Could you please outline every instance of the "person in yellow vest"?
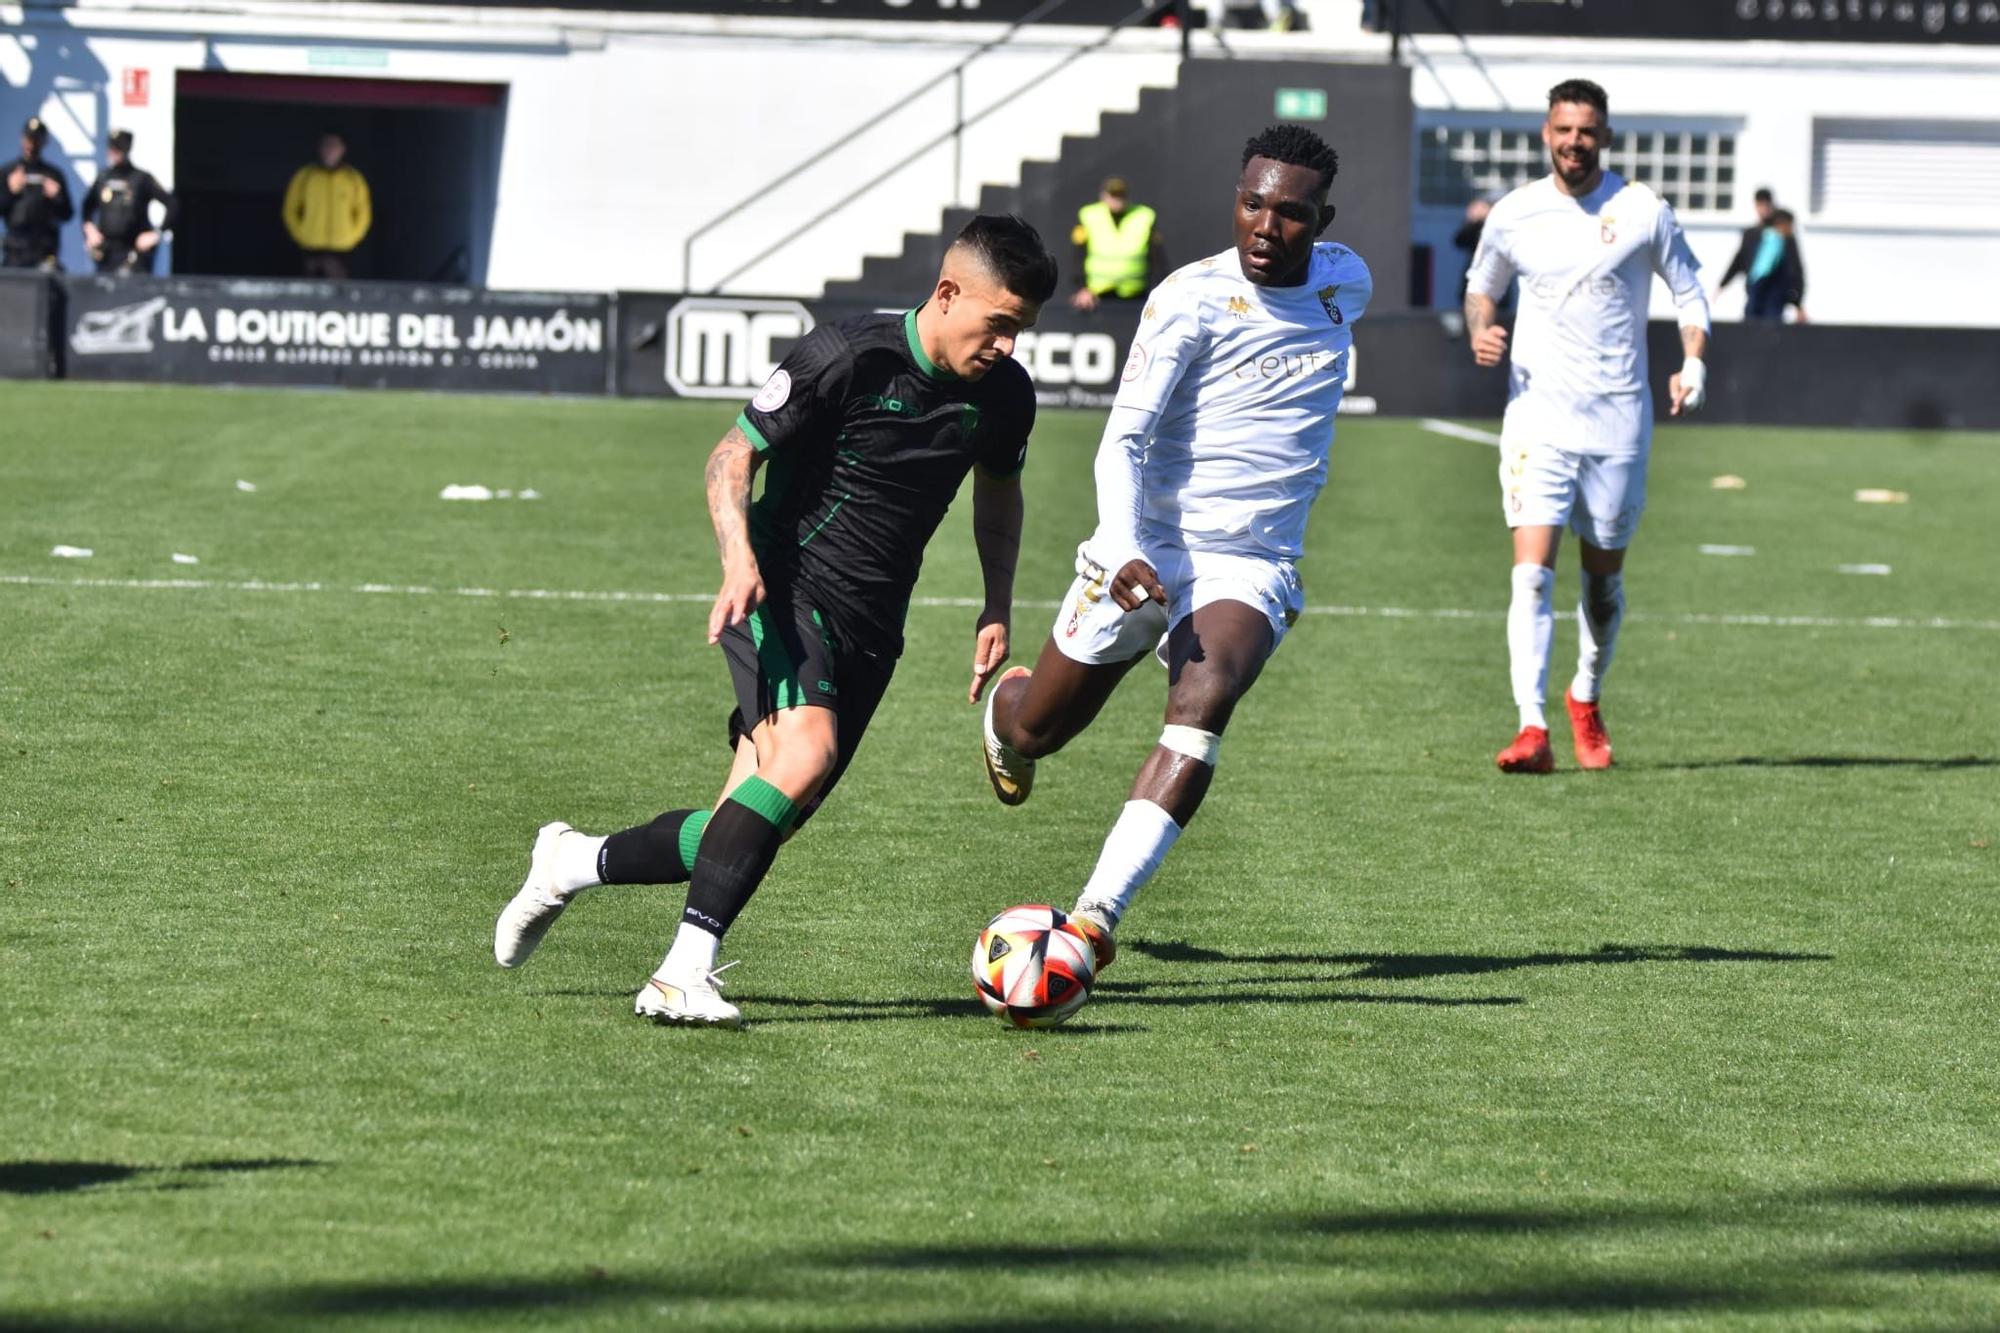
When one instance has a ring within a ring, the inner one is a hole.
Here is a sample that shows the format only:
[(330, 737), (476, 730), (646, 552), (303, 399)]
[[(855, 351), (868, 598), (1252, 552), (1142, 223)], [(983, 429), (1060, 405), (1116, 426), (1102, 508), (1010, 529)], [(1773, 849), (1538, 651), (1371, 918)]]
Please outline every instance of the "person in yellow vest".
[(340, 133), (330, 130), (320, 137), (317, 161), (300, 168), (291, 179), (283, 204), (284, 221), (303, 258), (303, 271), (307, 276), (338, 280), (349, 277), (351, 254), (366, 236), (372, 223), (372, 202), (367, 182), (360, 172), (345, 160), (347, 144)]
[(1127, 183), (1115, 175), (1104, 181), (1098, 201), (1080, 208), (1071, 238), (1078, 249), (1079, 286), (1070, 303), (1079, 310), (1093, 310), (1103, 300), (1139, 300), (1152, 288), (1161, 244), (1153, 208), (1130, 204)]

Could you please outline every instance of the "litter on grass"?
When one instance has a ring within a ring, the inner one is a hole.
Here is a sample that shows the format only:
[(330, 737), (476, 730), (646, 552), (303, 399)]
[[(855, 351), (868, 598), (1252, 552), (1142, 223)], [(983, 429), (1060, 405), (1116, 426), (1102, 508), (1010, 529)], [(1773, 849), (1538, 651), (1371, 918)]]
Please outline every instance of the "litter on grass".
[(238, 491), (247, 493), (254, 492), (258, 489), (256, 484), (246, 480), (238, 479), (235, 484)]
[(1746, 557), (1755, 555), (1755, 548), (1750, 546), (1711, 544), (1703, 544), (1698, 548), (1701, 554), (1715, 556), (1727, 556)]
[(1909, 501), (1909, 493), (1900, 491), (1875, 488), (1864, 488), (1856, 491), (1854, 497), (1857, 502), (1877, 504), (1903, 504)]
[(90, 558), (94, 555), (93, 549), (64, 544), (58, 544), (51, 549), (51, 556), (58, 558), (85, 559)]
[(1724, 474), (1712, 478), (1711, 487), (1716, 490), (1747, 490), (1747, 482), (1744, 478), (1731, 474)]
[(537, 500), (541, 498), (540, 493), (531, 488), (518, 491), (507, 489), (495, 489), (479, 484), (462, 485), (454, 484), (445, 486), (438, 497), (443, 500), (478, 501), (505, 500)]
[(171, 554), (172, 563), (183, 565), (194, 565), (199, 563), (199, 557), (185, 553), (175, 552)]
[(1853, 575), (1864, 575), (1887, 576), (1893, 571), (1890, 565), (1875, 563), (1859, 563), (1837, 565), (1837, 572)]

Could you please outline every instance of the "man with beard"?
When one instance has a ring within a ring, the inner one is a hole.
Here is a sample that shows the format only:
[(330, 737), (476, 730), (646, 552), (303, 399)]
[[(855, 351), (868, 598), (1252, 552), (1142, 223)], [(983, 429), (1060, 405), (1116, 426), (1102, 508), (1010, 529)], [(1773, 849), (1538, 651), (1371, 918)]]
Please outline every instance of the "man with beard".
[(1607, 96), (1597, 84), (1577, 78), (1554, 86), (1542, 135), (1554, 172), (1509, 193), (1493, 207), (1473, 261), (1463, 312), (1476, 364), (1496, 367), (1508, 353), (1509, 333), (1497, 321), (1497, 303), (1518, 276), (1520, 293), (1499, 467), (1505, 518), (1513, 533), (1512, 599), (1506, 628), (1520, 731), (1495, 760), (1505, 773), (1548, 773), (1555, 767), (1543, 705), (1552, 646), (1554, 569), (1562, 528), (1572, 527), (1580, 543), (1579, 662), (1565, 699), (1579, 767), (1608, 769), (1613, 754), (1599, 708), (1599, 695), (1625, 608), (1621, 566), (1644, 507), (1653, 413), (1648, 386), (1646, 319), (1653, 274), (1666, 280), (1677, 308), (1685, 363), (1670, 379), (1670, 416), (1698, 409), (1705, 395), (1709, 313), (1690, 250), (1670, 206), (1649, 189), (1603, 169), (1599, 160), (1610, 139)]

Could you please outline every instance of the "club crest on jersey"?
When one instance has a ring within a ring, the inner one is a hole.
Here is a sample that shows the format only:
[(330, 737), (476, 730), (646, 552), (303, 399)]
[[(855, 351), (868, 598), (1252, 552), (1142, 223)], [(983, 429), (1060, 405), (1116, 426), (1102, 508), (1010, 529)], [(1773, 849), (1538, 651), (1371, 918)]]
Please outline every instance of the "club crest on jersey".
[(1616, 219), (1608, 215), (1600, 215), (1600, 236), (1602, 243), (1609, 245), (1614, 243), (1616, 239)]
[(1332, 324), (1338, 327), (1344, 323), (1344, 316), (1335, 300), (1339, 289), (1338, 285), (1329, 285), (1318, 290), (1317, 296)]
[(1229, 313), (1239, 318), (1248, 318), (1250, 311), (1250, 306), (1247, 300), (1240, 296), (1232, 296), (1227, 301), (1226, 308)]

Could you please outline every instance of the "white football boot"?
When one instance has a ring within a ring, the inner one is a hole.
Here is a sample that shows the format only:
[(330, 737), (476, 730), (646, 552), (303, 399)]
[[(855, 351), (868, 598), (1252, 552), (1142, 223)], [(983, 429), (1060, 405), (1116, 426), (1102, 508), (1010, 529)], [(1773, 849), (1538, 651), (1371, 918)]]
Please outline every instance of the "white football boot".
[(1079, 928), (1092, 945), (1095, 965), (1093, 976), (1100, 974), (1115, 961), (1117, 950), (1114, 935), (1115, 928), (1108, 912), (1100, 908), (1079, 903), (1068, 915), (1068, 920)]
[(1032, 668), (1017, 665), (1002, 673), (989, 687), (983, 719), (984, 758), (987, 774), (997, 798), (1005, 805), (1016, 806), (1028, 799), (1034, 782), (1036, 761), (1021, 755), (998, 737), (993, 725), (994, 704), (1000, 684), (1010, 679), (1032, 675)]
[(634, 1013), (660, 1024), (738, 1028), (742, 1026), (741, 1011), (720, 995), (720, 973), (738, 964), (732, 962), (712, 971), (669, 971), (664, 967), (653, 975), (637, 995)]
[(501, 967), (516, 968), (525, 963), (562, 912), (581, 889), (559, 890), (554, 872), (555, 846), (561, 836), (577, 833), (568, 823), (557, 821), (544, 825), (538, 832), (531, 855), (531, 866), (523, 885), (499, 915), (495, 928), (494, 955)]

